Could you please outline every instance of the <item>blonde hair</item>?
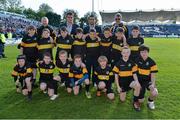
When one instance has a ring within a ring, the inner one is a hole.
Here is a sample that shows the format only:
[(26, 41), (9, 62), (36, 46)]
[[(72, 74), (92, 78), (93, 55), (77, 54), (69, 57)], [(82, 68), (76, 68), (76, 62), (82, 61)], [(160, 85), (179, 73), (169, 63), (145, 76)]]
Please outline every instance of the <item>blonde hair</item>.
[(98, 61), (99, 63), (103, 61), (109, 62), (108, 61), (108, 60), (106, 56), (100, 56), (98, 59)]
[(62, 50), (60, 51), (59, 52), (59, 56), (63, 54), (65, 54), (67, 57), (68, 55), (67, 51), (63, 50)]

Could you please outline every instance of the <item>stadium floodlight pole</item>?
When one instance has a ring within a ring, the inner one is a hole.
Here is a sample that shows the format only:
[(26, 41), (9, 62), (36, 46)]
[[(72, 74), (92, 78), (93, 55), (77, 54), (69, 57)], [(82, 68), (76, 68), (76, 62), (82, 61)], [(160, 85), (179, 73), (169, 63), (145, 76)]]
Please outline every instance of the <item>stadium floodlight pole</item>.
[(94, 12), (94, 0), (92, 0), (92, 12)]

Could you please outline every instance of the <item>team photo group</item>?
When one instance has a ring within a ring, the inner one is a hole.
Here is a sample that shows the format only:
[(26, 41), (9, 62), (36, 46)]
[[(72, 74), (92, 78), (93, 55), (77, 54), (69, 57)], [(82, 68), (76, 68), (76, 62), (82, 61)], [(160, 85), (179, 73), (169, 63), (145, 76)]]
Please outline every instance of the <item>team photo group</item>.
[[(26, 33), (23, 37), (21, 42), (17, 48), (20, 52), (17, 56), (17, 62), (13, 69), (12, 76), (14, 79), (17, 93), (21, 93), (27, 97), (28, 101), (33, 101), (33, 89), (40, 89), (42, 94), (48, 94), (51, 100), (62, 100), (60, 99), (55, 99), (61, 96), (61, 92), (58, 88), (63, 86), (73, 99), (73, 96), (85, 91), (85, 99), (97, 99), (92, 95), (91, 88), (96, 89), (96, 98), (105, 95), (112, 102), (117, 96), (120, 102), (124, 102), (126, 99), (126, 95), (128, 91), (133, 91), (132, 98), (132, 106), (137, 111), (141, 111), (141, 106), (146, 99), (147, 101), (147, 106), (150, 110), (155, 109), (155, 105), (154, 101), (158, 94), (158, 92), (155, 81), (156, 81), (156, 74), (158, 71), (156, 63), (149, 55), (151, 46), (147, 46), (140, 34), (140, 27), (135, 25), (130, 30), (122, 23), (122, 15), (118, 12), (114, 17), (114, 24), (111, 26), (106, 26), (102, 28), (96, 24), (97, 22), (97, 17), (92, 14), (88, 16), (88, 25), (82, 28), (74, 23), (74, 14), (71, 12), (66, 12), (66, 22), (60, 25), (59, 29), (55, 30), (50, 26), (48, 24), (48, 18), (44, 16), (41, 20), (42, 25), (37, 28), (30, 24), (26, 29)], [(146, 90), (148, 93), (146, 96)]]

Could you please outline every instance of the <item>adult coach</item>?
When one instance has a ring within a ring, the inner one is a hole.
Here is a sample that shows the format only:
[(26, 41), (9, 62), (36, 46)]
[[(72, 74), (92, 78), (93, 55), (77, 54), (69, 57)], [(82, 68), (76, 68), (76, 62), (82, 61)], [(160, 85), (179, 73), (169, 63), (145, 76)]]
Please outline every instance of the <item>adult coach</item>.
[(69, 34), (71, 35), (75, 35), (76, 33), (76, 28), (80, 27), (78, 25), (74, 23), (74, 13), (72, 12), (67, 12), (66, 17), (66, 22), (60, 25), (60, 27), (66, 26), (64, 27), (66, 27)]
[(46, 28), (49, 29), (50, 33), (50, 35), (55, 41), (56, 36), (55, 32), (52, 27), (49, 26), (49, 21), (47, 17), (42, 17), (41, 19), (41, 23), (42, 25), (38, 28), (37, 29), (37, 34), (39, 38), (41, 38), (43, 30)]
[(89, 16), (88, 17), (88, 24), (85, 28), (84, 26), (84, 34), (88, 34), (90, 30), (91, 29), (95, 29), (97, 34), (101, 34), (102, 32), (101, 27), (97, 25), (97, 17), (95, 15), (91, 15)]
[(120, 13), (116, 13), (118, 14), (115, 14), (114, 21), (115, 19), (115, 23), (112, 25), (111, 30), (112, 34), (115, 34), (115, 32), (118, 27), (122, 27), (124, 29), (124, 33), (126, 38), (127, 39), (129, 35), (127, 26), (123, 24), (121, 20), (122, 20), (122, 15)]

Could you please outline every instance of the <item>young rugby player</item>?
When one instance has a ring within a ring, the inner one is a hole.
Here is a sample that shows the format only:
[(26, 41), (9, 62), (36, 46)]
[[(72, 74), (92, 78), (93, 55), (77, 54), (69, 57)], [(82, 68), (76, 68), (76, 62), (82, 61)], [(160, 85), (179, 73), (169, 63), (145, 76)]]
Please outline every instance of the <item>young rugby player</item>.
[(121, 56), (122, 47), (126, 45), (126, 39), (124, 35), (124, 29), (120, 27), (119, 26), (116, 30), (115, 35), (112, 40), (112, 45), (111, 58), (112, 62), (111, 60), (112, 67), (113, 66), (120, 60), (122, 55)]
[(105, 56), (108, 58), (108, 62), (110, 63), (111, 61), (110, 57), (111, 55), (112, 41), (111, 31), (109, 27), (105, 27), (107, 28), (104, 28), (103, 33), (103, 35), (100, 35), (101, 40), (100, 43), (100, 55)]
[(72, 50), (72, 55), (75, 56), (77, 54), (81, 55), (83, 61), (83, 63), (85, 58), (86, 52), (86, 42), (83, 38), (83, 29), (81, 28), (77, 28), (76, 31), (76, 35), (73, 43)]
[(69, 76), (69, 77), (71, 81), (71, 85), (73, 89), (74, 94), (77, 95), (79, 94), (80, 85), (83, 83), (85, 83), (86, 95), (86, 96), (89, 100), (91, 97), (91, 95), (89, 91), (90, 84), (89, 77), (87, 69), (83, 66), (82, 65), (82, 59), (80, 55), (75, 55), (74, 58), (74, 63), (70, 69)]
[(45, 53), (49, 53), (51, 55), (51, 59), (53, 59), (52, 50), (52, 49), (54, 46), (54, 42), (52, 38), (50, 37), (50, 33), (49, 29), (45, 28), (44, 30), (43, 28), (42, 37), (41, 38), (37, 40), (37, 45), (39, 57), (39, 61), (42, 61), (43, 59), (44, 52)]
[(49, 95), (51, 100), (55, 100), (58, 96), (57, 91), (57, 83), (56, 79), (54, 80), (53, 78), (53, 74), (55, 66), (53, 62), (52, 63), (51, 54), (49, 53), (45, 53), (43, 56), (43, 61), (41, 61), (37, 63), (37, 67), (39, 68), (40, 78), (39, 77), (40, 84), (40, 88), (45, 94), (48, 90), (48, 95)]
[(96, 33), (96, 30), (94, 29), (90, 29), (90, 31), (89, 35), (85, 38), (86, 42), (86, 50), (87, 48), (86, 57), (86, 64), (90, 80), (91, 78), (91, 71), (92, 73), (92, 79), (93, 85), (97, 85), (96, 84), (94, 77), (94, 72), (95, 68), (99, 65), (98, 64), (97, 60), (99, 56), (99, 38)]
[(61, 36), (57, 37), (56, 42), (57, 47), (56, 58), (57, 60), (59, 57), (59, 51), (64, 50), (66, 50), (68, 53), (68, 58), (71, 59), (72, 59), (71, 56), (72, 56), (71, 52), (73, 52), (71, 50), (73, 42), (73, 38), (69, 35), (66, 27), (61, 27), (60, 31), (60, 35)]
[(137, 74), (137, 67), (134, 62), (129, 59), (130, 53), (131, 52), (129, 48), (125, 47), (122, 50), (122, 59), (119, 60), (114, 67), (113, 70), (115, 73), (115, 80), (117, 87), (118, 93), (119, 91), (120, 99), (123, 103), (124, 102), (126, 98), (126, 94), (129, 90), (134, 89), (134, 93), (133, 104), (134, 108), (136, 111), (140, 111), (140, 105), (138, 99), (138, 98), (140, 91), (140, 85), (138, 81)]
[(108, 61), (107, 57), (105, 56), (100, 56), (98, 59), (99, 65), (96, 69), (94, 75), (95, 73), (95, 78), (97, 81), (97, 96), (101, 96), (101, 91), (103, 91), (107, 93), (107, 97), (111, 100), (115, 99), (114, 98), (114, 94), (112, 89), (112, 85), (113, 79), (114, 78), (113, 75), (112, 69), (107, 65)]
[(27, 34), (25, 35), (24, 36), (22, 40), (20, 45), (22, 54), (24, 54), (26, 56), (26, 60), (30, 65), (31, 63), (31, 67), (33, 68), (33, 76), (32, 80), (33, 78), (32, 82), (33, 86), (35, 86), (36, 76), (36, 71), (37, 73), (36, 67), (37, 57), (38, 59), (37, 41), (36, 28), (34, 26), (30, 25), (31, 26), (28, 26), (27, 30)]
[(134, 62), (139, 56), (139, 52), (138, 51), (139, 45), (140, 47), (143, 43), (144, 45), (144, 40), (140, 35), (140, 30), (139, 26), (133, 26), (132, 31), (130, 36), (127, 40), (127, 44), (128, 44), (131, 50), (130, 60), (131, 58)]
[(155, 62), (151, 57), (150, 59), (148, 52), (149, 54), (149, 48), (146, 46), (143, 45), (139, 47), (140, 56), (137, 60), (136, 58), (136, 63), (138, 66), (138, 79), (141, 86), (141, 89), (139, 97), (139, 101), (141, 102), (145, 101), (144, 100), (146, 89), (150, 91), (150, 96), (148, 98), (148, 107), (151, 109), (155, 109), (154, 100), (157, 96), (158, 95), (158, 91), (156, 87), (155, 80), (156, 80), (155, 76), (158, 71), (157, 66)]
[(67, 51), (63, 50), (62, 49), (59, 53), (59, 59), (56, 60), (56, 65), (58, 69), (59, 73), (59, 78), (56, 78), (62, 81), (60, 82), (62, 83), (61, 86), (64, 86), (64, 84), (66, 88), (68, 93), (71, 93), (72, 89), (70, 85), (70, 80), (68, 74), (69, 76), (69, 71), (72, 64), (72, 62), (68, 60), (68, 55)]
[(17, 92), (21, 92), (20, 86), (22, 89), (22, 91), (23, 95), (27, 95), (28, 96), (28, 100), (31, 100), (32, 98), (32, 85), (31, 81), (32, 77), (32, 69), (30, 65), (26, 62), (26, 58), (25, 55), (19, 55), (17, 58), (17, 63), (13, 70), (12, 75), (14, 78), (14, 79), (16, 86)]

